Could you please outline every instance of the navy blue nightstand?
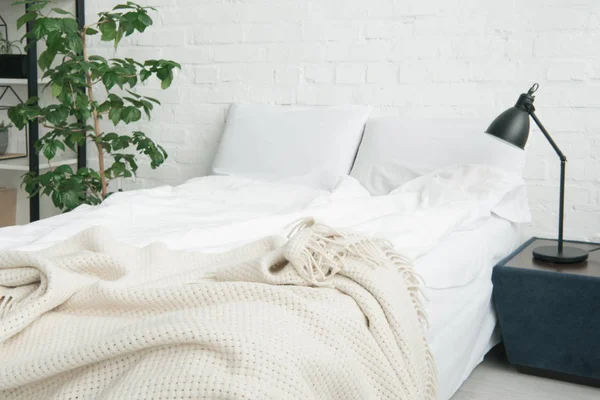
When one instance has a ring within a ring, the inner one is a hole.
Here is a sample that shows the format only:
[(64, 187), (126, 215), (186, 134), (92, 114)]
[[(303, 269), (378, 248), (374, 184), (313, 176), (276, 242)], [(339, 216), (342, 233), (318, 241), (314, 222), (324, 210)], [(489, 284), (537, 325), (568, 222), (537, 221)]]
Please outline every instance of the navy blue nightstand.
[[(532, 238), (496, 266), (493, 271), (494, 299), (503, 340), (509, 362), (523, 372), (600, 387), (600, 251), (591, 252), (588, 261), (568, 266), (540, 262), (532, 258), (532, 249), (538, 246), (555, 243), (556, 241), (536, 238)], [(576, 246), (588, 250), (599, 248), (600, 244), (570, 241)]]

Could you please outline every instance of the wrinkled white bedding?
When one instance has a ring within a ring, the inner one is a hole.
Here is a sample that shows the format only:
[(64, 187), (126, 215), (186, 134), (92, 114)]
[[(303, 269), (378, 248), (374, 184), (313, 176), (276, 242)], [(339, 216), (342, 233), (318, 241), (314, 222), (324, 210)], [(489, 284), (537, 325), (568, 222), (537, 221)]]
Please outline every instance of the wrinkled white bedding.
[(529, 216), (523, 179), (492, 167), (473, 165), (442, 169), (408, 182), (387, 196), (372, 196), (352, 177), (342, 177), (334, 190), (330, 192), (299, 186), (262, 182), (227, 176), (213, 176), (193, 179), (177, 187), (166, 186), (153, 189), (118, 193), (97, 207), (83, 206), (72, 212), (27, 225), (0, 229), (0, 249), (14, 249), (31, 250), (40, 249), (63, 240), (91, 226), (105, 226), (120, 241), (140, 246), (159, 240), (174, 249), (192, 249), (210, 252), (227, 250), (261, 237), (282, 232), (286, 225), (302, 217), (311, 216), (331, 226), (348, 228), (390, 240), (397, 251), (413, 259), (428, 252), (453, 231), (473, 229), (493, 214), (517, 223), (529, 221)]
[[(89, 227), (99, 225), (108, 228), (117, 240), (137, 246), (159, 241), (174, 249), (191, 249), (212, 252), (228, 250), (264, 236), (279, 233), (290, 223), (302, 217), (312, 216), (331, 226), (348, 228), (390, 240), (399, 253), (414, 259), (429, 253), (453, 233), (474, 231), (489, 221), (492, 215), (515, 223), (528, 222), (529, 214), (523, 179), (492, 167), (472, 165), (442, 169), (408, 182), (386, 196), (373, 197), (353, 178), (343, 177), (332, 192), (291, 185), (259, 182), (235, 177), (215, 176), (193, 179), (178, 187), (167, 187), (116, 194), (96, 208), (84, 206), (72, 212), (28, 225), (0, 229), (0, 249), (38, 250), (68, 238)], [(416, 264), (417, 271), (423, 278), (426, 286), (438, 289), (467, 285), (479, 274), (478, 270), (460, 274), (450, 271), (440, 274), (440, 269), (448, 267), (440, 262), (439, 269), (430, 263)]]

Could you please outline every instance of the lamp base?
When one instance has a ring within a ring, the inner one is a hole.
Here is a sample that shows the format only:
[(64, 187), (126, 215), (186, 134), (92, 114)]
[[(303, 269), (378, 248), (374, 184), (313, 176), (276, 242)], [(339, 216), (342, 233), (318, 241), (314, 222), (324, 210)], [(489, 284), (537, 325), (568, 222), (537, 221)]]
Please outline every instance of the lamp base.
[(562, 252), (558, 253), (558, 245), (554, 246), (542, 246), (538, 247), (533, 250), (533, 257), (543, 261), (561, 264), (570, 264), (582, 262), (587, 260), (589, 254), (587, 251), (574, 247), (564, 246)]

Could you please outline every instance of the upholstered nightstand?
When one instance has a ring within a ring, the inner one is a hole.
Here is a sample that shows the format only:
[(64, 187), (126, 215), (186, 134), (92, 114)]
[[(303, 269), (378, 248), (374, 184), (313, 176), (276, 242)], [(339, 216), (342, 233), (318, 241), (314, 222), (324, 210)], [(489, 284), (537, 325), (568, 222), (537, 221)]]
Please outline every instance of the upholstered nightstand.
[[(493, 271), (494, 299), (503, 340), (509, 362), (523, 372), (596, 386), (600, 386), (600, 251), (591, 252), (587, 261), (571, 265), (549, 264), (532, 259), (532, 249), (540, 245), (551, 244), (556, 241), (532, 238), (496, 266)], [(577, 242), (570, 242), (583, 249), (589, 250), (600, 247), (600, 244)]]

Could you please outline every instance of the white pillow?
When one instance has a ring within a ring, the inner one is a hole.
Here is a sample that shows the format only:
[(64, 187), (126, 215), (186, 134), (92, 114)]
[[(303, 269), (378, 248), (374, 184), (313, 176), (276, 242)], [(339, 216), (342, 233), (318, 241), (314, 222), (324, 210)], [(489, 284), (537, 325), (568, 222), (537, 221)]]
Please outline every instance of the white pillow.
[(372, 119), (367, 122), (363, 139), (351, 174), (373, 195), (385, 195), (405, 182), (437, 169), (457, 165), (482, 164), (498, 167), (522, 177), (526, 153), (522, 150), (484, 133), (491, 121), (483, 119), (411, 119), (403, 117), (385, 117)]
[[(318, 187), (329, 191), (336, 180), (329, 177), (349, 174), (360, 142), (369, 111), (366, 107), (350, 106), (346, 107), (296, 108), (268, 105), (234, 104), (230, 108), (223, 136), (212, 166), (212, 173), (218, 175), (233, 175), (270, 181), (279, 181), (295, 177), (310, 176)], [(324, 174), (324, 179), (313, 178)]]

